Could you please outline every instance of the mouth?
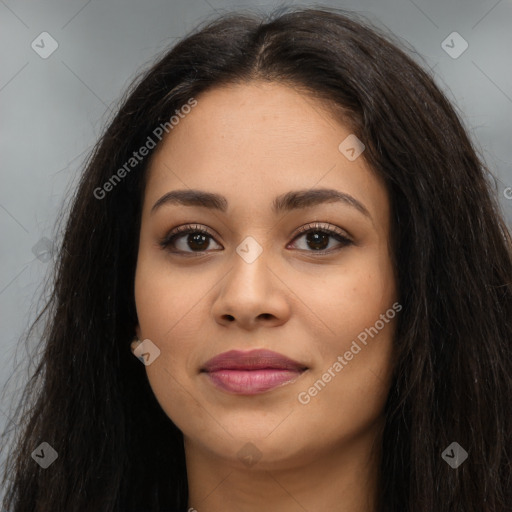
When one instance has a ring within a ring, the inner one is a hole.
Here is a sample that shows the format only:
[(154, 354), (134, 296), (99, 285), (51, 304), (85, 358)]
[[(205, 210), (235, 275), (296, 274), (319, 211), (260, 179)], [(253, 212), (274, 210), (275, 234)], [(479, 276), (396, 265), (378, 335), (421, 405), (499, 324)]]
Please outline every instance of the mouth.
[(266, 350), (254, 350), (247, 352), (233, 350), (221, 354), (209, 360), (201, 369), (201, 373), (205, 374), (213, 385), (222, 390), (233, 394), (252, 395), (261, 393), (292, 383), (306, 371), (308, 367), (281, 354)]

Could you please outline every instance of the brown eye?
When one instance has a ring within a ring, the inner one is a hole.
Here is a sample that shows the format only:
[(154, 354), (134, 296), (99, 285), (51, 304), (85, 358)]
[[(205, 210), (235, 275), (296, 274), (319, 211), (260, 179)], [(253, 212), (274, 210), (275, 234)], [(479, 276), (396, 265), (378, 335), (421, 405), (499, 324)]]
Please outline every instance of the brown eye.
[[(186, 226), (182, 226), (172, 231), (160, 242), (160, 246), (173, 252), (202, 252), (209, 248), (210, 240), (214, 240), (212, 235), (206, 230), (200, 227)], [(184, 239), (184, 243), (181, 248), (176, 248), (176, 242), (182, 239)], [(172, 246), (172, 250), (168, 248)]]
[[(304, 227), (299, 230), (300, 235), (295, 238), (294, 241), (305, 236), (305, 240), (306, 248), (301, 250), (322, 253), (335, 251), (345, 246), (352, 244), (352, 241), (347, 236), (336, 230), (324, 228), (324, 227), (318, 224), (314, 224), (313, 226), (309, 225)], [(338, 241), (341, 246), (336, 249), (328, 249), (329, 244), (331, 237)]]

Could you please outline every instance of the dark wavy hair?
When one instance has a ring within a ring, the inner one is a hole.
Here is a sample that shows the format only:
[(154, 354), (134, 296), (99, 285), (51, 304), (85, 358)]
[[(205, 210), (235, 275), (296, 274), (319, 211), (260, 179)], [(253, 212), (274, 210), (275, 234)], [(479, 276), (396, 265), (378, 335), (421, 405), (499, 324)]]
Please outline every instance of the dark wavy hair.
[[(488, 172), (464, 129), (461, 119), (428, 74), (390, 36), (360, 17), (333, 9), (286, 9), (264, 16), (253, 12), (230, 13), (206, 22), (168, 51), (134, 82), (89, 158), (72, 200), (57, 258), (48, 301), (29, 331), (44, 318), (44, 330), (38, 339), (39, 362), (16, 408), (17, 432), (2, 481), (9, 484), (3, 507), (12, 512), (118, 512), (180, 510), (187, 507), (188, 491), (182, 434), (157, 404), (143, 366), (129, 350), (137, 322), (134, 298), (134, 283), (143, 196), (149, 155), (99, 200), (94, 194), (124, 165), (155, 130), (189, 100), (214, 87), (257, 80), (277, 82), (294, 87), (331, 106), (333, 113), (367, 145), (362, 156), (389, 189), (392, 212), (392, 247), (402, 311), (397, 323), (392, 385), (385, 408), (386, 417), (378, 494), (379, 512), (503, 512), (512, 510), (512, 239), (500, 211)], [(455, 440), (470, 454), (467, 460), (455, 470), (442, 459), (442, 452)], [(56, 462), (44, 470), (29, 455), (44, 441), (59, 453)]]

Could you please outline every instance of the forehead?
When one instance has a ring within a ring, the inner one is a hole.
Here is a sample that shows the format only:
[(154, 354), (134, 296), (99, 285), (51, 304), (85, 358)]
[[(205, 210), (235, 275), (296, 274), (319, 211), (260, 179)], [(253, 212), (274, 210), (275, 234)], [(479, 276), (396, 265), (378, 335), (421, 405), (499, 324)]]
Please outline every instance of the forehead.
[(246, 205), (249, 200), (260, 208), (269, 209), (273, 198), (292, 189), (333, 188), (364, 199), (369, 210), (373, 209), (376, 216), (387, 213), (387, 195), (383, 185), (361, 157), (351, 162), (340, 151), (339, 146), (351, 133), (350, 128), (337, 120), (325, 102), (321, 102), (286, 85), (266, 82), (251, 82), (246, 84), (230, 85), (209, 90), (196, 98), (197, 104), (188, 114), (183, 115), (155, 152), (149, 165), (144, 209), (148, 210), (162, 194), (171, 190), (187, 188), (209, 190), (230, 197), (230, 205), (238, 200)]

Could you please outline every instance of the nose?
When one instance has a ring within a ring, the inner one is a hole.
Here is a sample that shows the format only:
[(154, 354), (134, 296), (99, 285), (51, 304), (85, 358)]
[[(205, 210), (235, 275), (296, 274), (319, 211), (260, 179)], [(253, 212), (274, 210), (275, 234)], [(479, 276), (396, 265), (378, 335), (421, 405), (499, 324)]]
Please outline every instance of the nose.
[(279, 276), (279, 270), (269, 260), (265, 250), (253, 261), (248, 262), (237, 253), (233, 253), (233, 264), (222, 281), (220, 291), (213, 304), (212, 312), (216, 321), (220, 324), (225, 326), (235, 324), (246, 330), (253, 330), (259, 326), (278, 326), (286, 322), (290, 315), (290, 290)]

